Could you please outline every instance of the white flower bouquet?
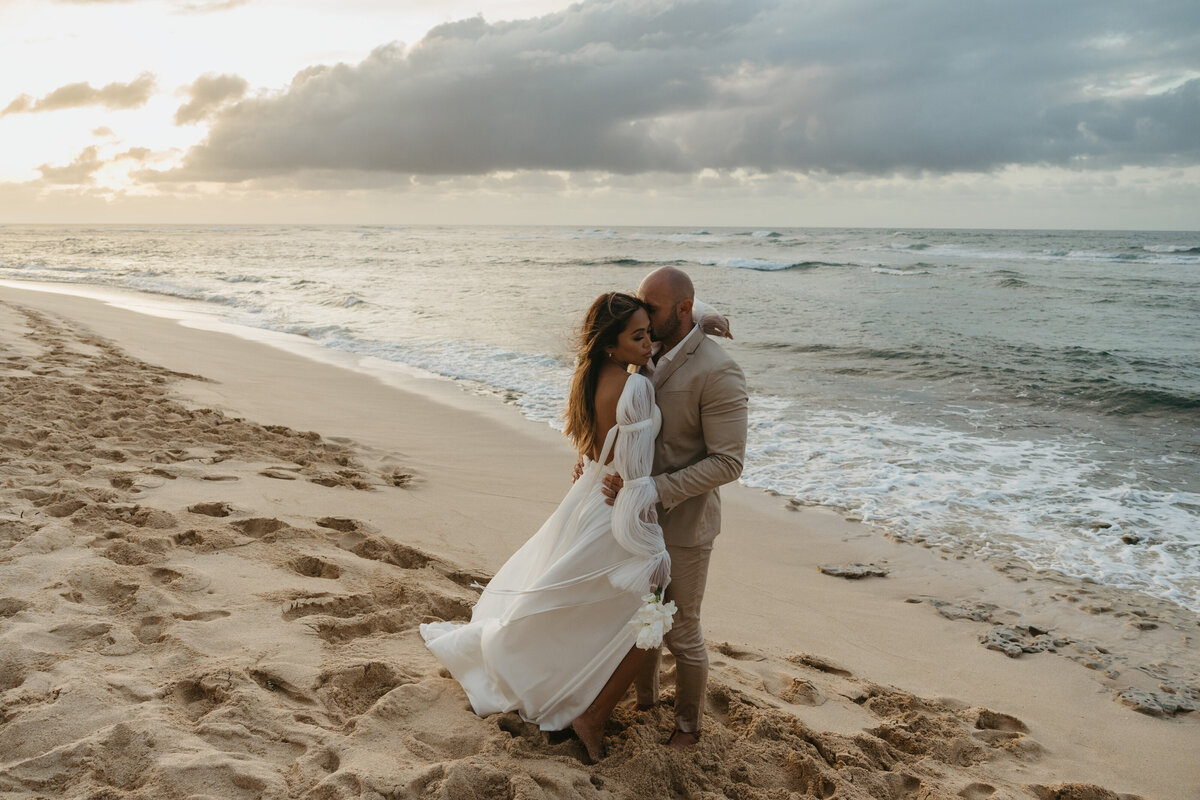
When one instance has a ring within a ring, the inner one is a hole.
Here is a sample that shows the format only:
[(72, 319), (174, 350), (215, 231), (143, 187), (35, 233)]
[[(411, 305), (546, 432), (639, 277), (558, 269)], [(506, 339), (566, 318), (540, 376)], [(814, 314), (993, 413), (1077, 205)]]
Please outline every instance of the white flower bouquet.
[(642, 596), (643, 605), (637, 610), (629, 624), (637, 633), (636, 645), (639, 649), (650, 650), (661, 647), (664, 635), (672, 629), (673, 617), (677, 609), (673, 600), (663, 604), (661, 597), (661, 590)]

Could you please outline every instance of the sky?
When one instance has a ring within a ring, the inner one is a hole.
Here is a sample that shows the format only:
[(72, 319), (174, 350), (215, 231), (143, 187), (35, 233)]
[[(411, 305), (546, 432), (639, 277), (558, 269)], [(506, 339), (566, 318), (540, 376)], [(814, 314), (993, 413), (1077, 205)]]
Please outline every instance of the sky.
[(0, 223), (208, 223), (495, 224), (1200, 229), (1200, 4), (1194, 0), (905, 0), (323, 0), (0, 0)]

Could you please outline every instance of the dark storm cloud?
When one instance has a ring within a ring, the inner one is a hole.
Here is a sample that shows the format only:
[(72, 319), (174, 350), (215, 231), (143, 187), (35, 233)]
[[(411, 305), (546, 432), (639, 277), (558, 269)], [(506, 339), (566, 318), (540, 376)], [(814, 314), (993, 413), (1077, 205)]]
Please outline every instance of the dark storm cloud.
[(17, 113), (35, 113), (87, 106), (100, 105), (110, 109), (127, 109), (139, 107), (145, 104), (153, 93), (156, 86), (155, 77), (149, 73), (143, 73), (129, 83), (114, 82), (100, 88), (94, 88), (88, 83), (82, 82), (65, 85), (38, 99), (25, 95), (18, 96), (1, 112), (0, 116)]
[(692, 172), (705, 168), (869, 173), (983, 171), (1011, 164), (1102, 166), (1200, 163), (1200, 3), (1063, 0), (1056, 2), (963, 3), (958, 0), (812, 0), (806, 3), (757, 0), (592, 0), (537, 19), (491, 24), (478, 17), (437, 27), (413, 48), (382, 46), (359, 65), (309, 68), (277, 96), (248, 98), (219, 112), (206, 141), (191, 150), (181, 168), (158, 179), (236, 180), (308, 170), (346, 170), (436, 174), (480, 174), (498, 170), (596, 170), (628, 174), (651, 171)]
[(249, 85), (242, 77), (233, 74), (215, 75), (210, 74), (199, 77), (188, 89), (190, 101), (176, 111), (174, 119), (176, 126), (200, 121), (215, 113), (221, 106), (244, 95)]

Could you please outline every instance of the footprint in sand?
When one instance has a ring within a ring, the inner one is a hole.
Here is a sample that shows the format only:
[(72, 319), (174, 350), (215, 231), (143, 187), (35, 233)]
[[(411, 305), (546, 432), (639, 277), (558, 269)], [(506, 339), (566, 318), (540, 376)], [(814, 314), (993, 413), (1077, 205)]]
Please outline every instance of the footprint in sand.
[(975, 726), (978, 730), (991, 730), (1023, 734), (1029, 732), (1028, 726), (1019, 719), (1010, 715), (984, 708), (980, 710)]
[(819, 656), (803, 653), (788, 655), (787, 660), (792, 663), (844, 678), (853, 678), (853, 672), (829, 660)]
[(166, 689), (163, 693), (164, 699), (174, 701), (175, 706), (193, 721), (199, 720), (226, 702), (231, 695), (233, 687), (232, 673), (197, 676), (181, 680)]
[(258, 474), (265, 477), (281, 480), (296, 480), (298, 477), (295, 470), (281, 467), (272, 467), (259, 472)]
[(188, 512), (195, 514), (221, 518), (230, 516), (234, 512), (234, 508), (230, 503), (224, 502), (208, 502), (206, 503), (199, 503), (188, 507)]
[(779, 673), (773, 681), (764, 681), (764, 685), (769, 693), (793, 705), (816, 706), (823, 705), (828, 699), (824, 692), (811, 682)]
[(209, 622), (219, 619), (230, 617), (231, 613), (223, 610), (207, 610), (187, 613), (176, 612), (172, 615), (177, 619), (183, 621)]
[(163, 641), (166, 637), (166, 633), (172, 623), (169, 619), (159, 616), (147, 616), (139, 620), (134, 629), (134, 635), (143, 644), (153, 644)]
[(163, 567), (153, 569), (150, 573), (151, 579), (157, 584), (179, 592), (192, 593), (206, 590), (211, 584), (211, 578), (201, 572), (182, 566), (174, 569)]
[(718, 642), (713, 645), (714, 649), (721, 654), (739, 661), (765, 661), (767, 656), (747, 650), (729, 643)]
[(342, 573), (342, 569), (337, 565), (313, 556), (301, 556), (291, 561), (288, 566), (297, 574), (307, 577), (329, 579), (338, 579)]
[(341, 532), (354, 532), (367, 529), (365, 524), (355, 519), (343, 517), (324, 517), (316, 520), (316, 524), (320, 527)]
[(0, 597), (0, 619), (6, 619), (30, 607), (32, 604), (27, 601), (11, 597)]
[(365, 559), (387, 563), (405, 569), (422, 569), (431, 563), (432, 557), (418, 550), (381, 537), (362, 534), (356, 530), (340, 537), (334, 542), (338, 547)]
[(405, 671), (385, 662), (372, 661), (345, 666), (323, 672), (318, 681), (316, 691), (319, 699), (328, 710), (348, 719), (366, 713), (379, 699), (398, 686), (417, 682), (420, 676)]
[(274, 518), (252, 518), (231, 523), (232, 527), (244, 534), (253, 538), (259, 539), (277, 532), (286, 526), (284, 522)]
[(285, 620), (293, 620), (314, 615), (319, 615), (342, 618), (354, 617), (366, 612), (377, 610), (378, 606), (371, 598), (365, 595), (331, 595), (327, 593), (304, 596), (293, 600), (286, 604), (282, 615)]

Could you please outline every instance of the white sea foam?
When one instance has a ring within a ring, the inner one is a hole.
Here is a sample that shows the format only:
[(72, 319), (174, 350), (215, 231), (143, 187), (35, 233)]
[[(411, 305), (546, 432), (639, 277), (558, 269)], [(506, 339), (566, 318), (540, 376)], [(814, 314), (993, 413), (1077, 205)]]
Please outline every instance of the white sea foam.
[[(790, 400), (755, 397), (752, 407), (750, 439), (743, 482), (807, 502), (847, 510), (910, 541), (967, 550), (985, 557), (1015, 556), (1035, 565), (1114, 585), (1151, 592), (1200, 611), (1200, 532), (1194, 528), (1195, 516), (1180, 504), (1200, 504), (1200, 494), (1130, 489), (1127, 485), (1104, 488), (1105, 466), (1086, 456), (1088, 442), (1066, 435), (1053, 440), (1002, 440), (986, 434), (967, 435), (937, 424), (908, 425), (883, 412), (866, 415), (822, 409), (797, 413)], [(1132, 545), (1121, 537), (1145, 537)]]
[(872, 272), (878, 274), (894, 276), (914, 276), (931, 274), (929, 270), (925, 269), (915, 269), (915, 268), (901, 269), (877, 266), (872, 268)]
[(789, 261), (777, 261), (755, 258), (697, 258), (696, 263), (708, 266), (717, 266), (759, 271), (781, 271), (797, 266), (797, 262)]

